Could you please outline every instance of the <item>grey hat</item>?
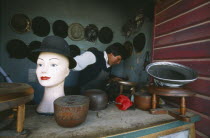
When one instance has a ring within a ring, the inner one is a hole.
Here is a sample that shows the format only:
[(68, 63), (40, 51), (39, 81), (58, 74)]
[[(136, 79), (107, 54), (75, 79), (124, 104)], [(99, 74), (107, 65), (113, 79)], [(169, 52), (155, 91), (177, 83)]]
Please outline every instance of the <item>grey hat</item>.
[(75, 67), (77, 63), (76, 62), (73, 58), (70, 52), (69, 46), (67, 42), (62, 38), (58, 36), (48, 36), (44, 38), (41, 44), (41, 47), (40, 48), (33, 51), (32, 51), (36, 57), (34, 62), (36, 62), (37, 59), (40, 52), (51, 52), (60, 54), (66, 56), (69, 60), (70, 63), (69, 68), (71, 69)]

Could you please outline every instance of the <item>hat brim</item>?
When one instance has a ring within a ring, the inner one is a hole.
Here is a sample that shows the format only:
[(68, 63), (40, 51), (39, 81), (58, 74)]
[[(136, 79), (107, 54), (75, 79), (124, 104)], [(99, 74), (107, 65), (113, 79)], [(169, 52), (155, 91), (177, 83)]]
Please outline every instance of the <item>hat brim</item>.
[(33, 51), (31, 52), (33, 52), (34, 60), (33, 62), (36, 62), (41, 51), (42, 52), (50, 52), (60, 54), (66, 56), (69, 60), (69, 68), (71, 69), (75, 68), (77, 64), (73, 57), (64, 53), (61, 51), (56, 49), (48, 48), (39, 48), (41, 49), (37, 49)]

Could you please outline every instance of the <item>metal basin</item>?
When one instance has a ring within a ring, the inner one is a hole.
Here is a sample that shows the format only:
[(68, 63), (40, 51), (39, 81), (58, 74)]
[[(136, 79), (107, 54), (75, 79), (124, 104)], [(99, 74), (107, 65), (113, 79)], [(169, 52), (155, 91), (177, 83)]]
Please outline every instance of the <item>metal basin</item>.
[(148, 65), (147, 65), (146, 69), (147, 73), (153, 77), (154, 77), (154, 81), (156, 85), (160, 86), (175, 87), (179, 87), (183, 85), (187, 84), (196, 80), (197, 78), (197, 74), (195, 71), (188, 67), (183, 65), (171, 62), (155, 62)]

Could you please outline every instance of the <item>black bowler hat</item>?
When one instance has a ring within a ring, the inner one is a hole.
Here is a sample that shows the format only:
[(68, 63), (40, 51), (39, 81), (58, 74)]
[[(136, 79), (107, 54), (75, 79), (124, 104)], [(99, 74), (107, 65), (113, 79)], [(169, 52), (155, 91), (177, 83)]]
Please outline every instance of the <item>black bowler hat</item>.
[(69, 68), (71, 69), (75, 67), (77, 63), (76, 62), (73, 58), (70, 51), (68, 44), (64, 39), (58, 36), (48, 36), (44, 38), (41, 44), (41, 47), (40, 48), (33, 51), (34, 55), (34, 57), (35, 55), (37, 59), (40, 52), (49, 52), (56, 53), (66, 56), (69, 60), (70, 63)]

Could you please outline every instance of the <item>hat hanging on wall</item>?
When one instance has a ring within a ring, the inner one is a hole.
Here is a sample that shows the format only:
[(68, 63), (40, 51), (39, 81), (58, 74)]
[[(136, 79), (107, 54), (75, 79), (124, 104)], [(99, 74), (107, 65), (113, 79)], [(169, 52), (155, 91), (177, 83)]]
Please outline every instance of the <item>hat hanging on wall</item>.
[(137, 27), (136, 24), (133, 19), (131, 19), (127, 21), (126, 24), (125, 23), (122, 27), (122, 34), (126, 37), (130, 37), (131, 35), (132, 33), (133, 35), (134, 29), (135, 31)]
[(72, 23), (68, 28), (68, 37), (72, 40), (78, 41), (84, 39), (84, 28), (81, 24), (77, 23)]
[(143, 33), (139, 33), (138, 36), (137, 34), (133, 40), (133, 45), (135, 49), (136, 52), (138, 53), (142, 51), (144, 49), (146, 40), (145, 35)]
[(74, 57), (81, 54), (79, 53), (81, 52), (79, 47), (75, 45), (69, 45), (70, 50), (70, 54), (73, 58)]
[(18, 13), (20, 14), (17, 14), (13, 15), (10, 21), (10, 26), (12, 29), (14, 31), (18, 33), (23, 33), (27, 32), (31, 30), (31, 20), (24, 14)]
[(128, 20), (127, 21), (122, 27), (122, 33), (125, 37), (129, 37), (133, 34), (137, 33), (142, 26), (144, 21), (144, 18), (143, 9), (140, 9), (136, 14), (136, 16), (131, 18)]
[(98, 30), (97, 26), (93, 24), (89, 24), (85, 29), (85, 39), (88, 41), (92, 42), (96, 41), (96, 40), (98, 36)]
[(113, 34), (112, 30), (108, 27), (104, 27), (100, 29), (98, 37), (101, 43), (107, 44), (111, 42), (113, 38)]
[(33, 41), (28, 45), (29, 53), (27, 58), (33, 62), (37, 62), (35, 61), (36, 59), (32, 53), (32, 51), (40, 48), (41, 44), (41, 42), (39, 41)]
[(53, 24), (53, 28), (52, 26), (54, 35), (59, 36), (63, 38), (66, 38), (68, 34), (68, 26), (66, 22), (61, 20), (56, 20)]
[(28, 51), (29, 51), (27, 46), (23, 41), (16, 39), (12, 39), (14, 40), (10, 40), (7, 44), (7, 51), (9, 54), (10, 58), (13, 58), (22, 59), (28, 56)]
[(124, 43), (125, 49), (126, 47), (127, 57), (130, 57), (132, 54), (133, 50), (133, 46), (131, 42), (129, 41), (127, 41)]
[(144, 14), (143, 9), (140, 9), (135, 17), (135, 20), (134, 18), (137, 28), (143, 27), (142, 26), (144, 22)]
[(41, 37), (47, 36), (50, 32), (50, 25), (48, 21), (48, 20), (43, 17), (39, 16), (35, 17), (32, 21), (32, 29), (34, 34)]

